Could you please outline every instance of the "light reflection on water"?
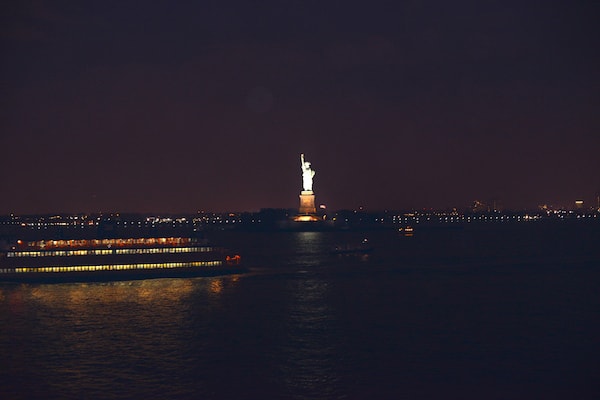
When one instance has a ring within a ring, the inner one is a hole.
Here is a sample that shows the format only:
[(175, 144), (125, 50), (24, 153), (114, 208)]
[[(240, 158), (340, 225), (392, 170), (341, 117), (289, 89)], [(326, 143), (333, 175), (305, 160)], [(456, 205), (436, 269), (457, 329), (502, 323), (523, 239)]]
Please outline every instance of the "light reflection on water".
[(286, 322), (287, 340), (283, 342), (281, 350), (282, 357), (288, 361), (282, 364), (283, 379), (287, 387), (288, 392), (296, 398), (330, 398), (336, 391), (339, 385), (336, 367), (337, 354), (335, 328), (335, 313), (328, 301), (328, 283), (317, 278), (289, 280), (288, 284), (289, 299)]
[[(164, 393), (173, 398), (186, 397), (196, 389), (182, 366), (190, 362), (189, 339), (198, 333), (192, 315), (200, 311), (205, 319), (211, 319), (223, 296), (235, 290), (236, 278), (230, 277), (193, 279), (162, 279), (141, 281), (81, 284), (27, 285), (4, 286), (0, 290), (0, 298), (4, 298), (0, 321), (5, 326), (12, 326), (0, 332), (0, 349), (11, 349), (9, 357), (5, 358), (9, 376), (16, 378), (9, 386), (9, 393), (16, 398), (49, 397), (72, 398), (126, 398), (131, 386), (146, 385), (158, 394)], [(194, 304), (197, 297), (202, 304)]]
[(194, 284), (189, 280), (176, 280), (158, 279), (156, 280), (148, 280), (98, 283), (90, 283), (55, 285), (46, 285), (32, 286), (30, 291), (31, 297), (47, 306), (53, 307), (57, 306), (73, 308), (82, 307), (88, 308), (98, 305), (105, 305), (109, 303), (127, 303), (131, 302), (138, 303), (158, 302), (165, 301), (176, 302), (180, 301), (194, 290)]
[[(24, 284), (20, 285), (0, 287), (0, 300), (7, 298), (14, 300), (8, 303), (21, 305), (22, 301), (30, 301), (41, 307), (68, 309), (74, 312), (86, 313), (114, 304), (126, 305), (130, 303), (172, 307), (176, 304), (184, 302), (195, 292), (200, 291), (215, 299), (224, 289), (224, 279), (230, 284), (237, 282), (236, 276), (227, 278), (217, 277), (204, 280), (182, 279), (161, 279), (109, 282), (103, 283), (75, 283), (30, 285)], [(15, 297), (24, 297), (21, 301), (17, 301)]]
[(313, 267), (319, 266), (322, 262), (323, 258), (323, 253), (325, 253), (325, 247), (324, 234), (321, 232), (298, 232), (294, 234), (292, 244), (295, 251), (293, 254), (294, 257), (290, 260), (290, 263), (300, 268)]

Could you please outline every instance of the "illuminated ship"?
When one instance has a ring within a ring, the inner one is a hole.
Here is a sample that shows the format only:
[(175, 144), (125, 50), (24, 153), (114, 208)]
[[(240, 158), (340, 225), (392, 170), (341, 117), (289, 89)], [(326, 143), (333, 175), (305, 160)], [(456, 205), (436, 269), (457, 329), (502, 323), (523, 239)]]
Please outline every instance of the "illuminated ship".
[(414, 233), (414, 228), (410, 226), (405, 226), (407, 227), (400, 227), (398, 230), (399, 233), (404, 234), (404, 236), (408, 237), (412, 237)]
[(228, 254), (224, 248), (211, 246), (201, 239), (180, 237), (162, 238), (87, 239), (61, 240), (46, 240), (26, 242), (19, 240), (12, 244), (5, 244), (0, 252), (0, 281), (79, 281), (144, 279), (162, 277), (210, 276), (242, 272), (241, 257), (236, 254)]

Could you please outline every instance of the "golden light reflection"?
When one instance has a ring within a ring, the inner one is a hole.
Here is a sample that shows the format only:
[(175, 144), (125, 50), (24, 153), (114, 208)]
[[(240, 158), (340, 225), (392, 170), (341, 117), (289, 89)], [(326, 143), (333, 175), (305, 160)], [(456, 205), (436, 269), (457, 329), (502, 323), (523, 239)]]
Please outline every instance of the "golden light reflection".
[(220, 298), (226, 293), (234, 290), (241, 278), (238, 274), (221, 277), (169, 278), (127, 281), (47, 284), (25, 284), (13, 285), (0, 289), (0, 302), (8, 306), (12, 313), (18, 313), (20, 309), (40, 306), (62, 312), (71, 312), (75, 315), (105, 314), (111, 309), (118, 309), (141, 306), (153, 308), (170, 308), (190, 301), (190, 297), (207, 296), (214, 298)]
[(225, 277), (209, 278), (202, 277), (194, 278), (172, 278), (94, 283), (33, 284), (24, 284), (0, 291), (0, 300), (9, 295), (13, 297), (17, 294), (23, 297), (25, 301), (40, 303), (47, 307), (65, 309), (80, 313), (101, 312), (105, 308), (109, 306), (132, 304), (171, 304), (180, 303), (196, 293), (204, 293), (213, 296), (220, 296), (227, 291), (233, 289), (240, 280), (240, 276), (233, 275)]
[(219, 278), (215, 279), (213, 279), (210, 284), (210, 289), (213, 294), (220, 294), (223, 290), (223, 280)]
[(30, 298), (47, 306), (74, 310), (79, 309), (88, 313), (90, 309), (118, 303), (133, 303), (178, 302), (190, 295), (194, 291), (202, 288), (201, 282), (196, 282), (190, 279), (155, 279), (151, 280), (98, 283), (57, 284), (41, 285), (23, 285), (24, 292), (29, 291)]

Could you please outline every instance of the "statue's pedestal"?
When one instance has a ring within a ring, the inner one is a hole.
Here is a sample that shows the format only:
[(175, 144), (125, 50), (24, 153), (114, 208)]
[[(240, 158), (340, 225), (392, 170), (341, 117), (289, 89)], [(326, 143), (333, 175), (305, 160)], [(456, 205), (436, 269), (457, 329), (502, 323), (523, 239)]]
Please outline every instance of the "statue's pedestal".
[(299, 197), (300, 201), (299, 214), (316, 214), (315, 200), (315, 196), (313, 191), (302, 191)]

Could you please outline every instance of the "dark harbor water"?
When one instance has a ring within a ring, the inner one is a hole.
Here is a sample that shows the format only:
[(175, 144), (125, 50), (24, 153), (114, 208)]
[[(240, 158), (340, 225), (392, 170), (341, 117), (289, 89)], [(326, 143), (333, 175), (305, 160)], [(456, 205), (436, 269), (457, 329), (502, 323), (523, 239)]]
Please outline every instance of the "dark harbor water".
[[(78, 284), (0, 284), (0, 399), (113, 399), (389, 399), (395, 398), (516, 399), (600, 399), (600, 223), (526, 223), (515, 225), (485, 225), (455, 229), (417, 230), (412, 238), (390, 231), (364, 232), (213, 233), (213, 240), (238, 249), (252, 270), (247, 274), (220, 277)], [(336, 244), (358, 242), (366, 236), (376, 249), (368, 255), (333, 255), (328, 251)]]

